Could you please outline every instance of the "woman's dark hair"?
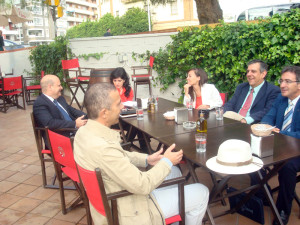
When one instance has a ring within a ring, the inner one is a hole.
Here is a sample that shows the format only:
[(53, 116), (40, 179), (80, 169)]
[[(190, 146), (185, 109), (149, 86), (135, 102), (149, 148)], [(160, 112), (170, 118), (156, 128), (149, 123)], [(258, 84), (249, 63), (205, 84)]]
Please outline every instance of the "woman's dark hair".
[[(197, 77), (200, 77), (199, 84), (200, 88), (201, 87), (206, 83), (207, 83), (208, 79), (208, 75), (207, 74), (203, 69), (199, 68), (193, 68), (189, 70), (188, 73), (191, 71), (195, 71), (194, 72)], [(189, 95), (190, 95), (192, 100), (194, 101), (193, 87), (190, 87), (189, 90)]]
[(119, 78), (123, 79), (124, 81), (124, 82), (123, 86), (125, 87), (125, 91), (124, 95), (127, 97), (129, 96), (131, 89), (129, 81), (129, 78), (124, 68), (120, 67), (117, 68), (111, 72), (110, 79), (111, 84), (113, 84), (113, 80)]

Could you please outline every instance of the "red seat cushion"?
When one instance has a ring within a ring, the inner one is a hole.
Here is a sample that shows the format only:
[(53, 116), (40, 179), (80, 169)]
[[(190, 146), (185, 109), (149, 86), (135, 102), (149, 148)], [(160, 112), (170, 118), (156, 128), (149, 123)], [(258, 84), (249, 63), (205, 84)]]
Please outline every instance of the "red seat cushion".
[(175, 216), (165, 219), (165, 221), (167, 225), (170, 224), (181, 221), (181, 216), (179, 215), (175, 215)]
[(51, 154), (51, 151), (49, 150), (42, 150), (42, 154)]
[(33, 85), (29, 86), (26, 86), (26, 89), (29, 90), (37, 90), (41, 89), (41, 86), (39, 85)]
[[(22, 91), (14, 91), (12, 92), (6, 93), (3, 95), (7, 96), (14, 95), (22, 93)], [(1, 96), (2, 96), (1, 92), (0, 95)]]
[(78, 80), (82, 81), (86, 80), (89, 80), (91, 78), (89, 77), (78, 77)]
[(141, 74), (139, 75), (132, 75), (133, 79), (135, 77), (150, 77), (150, 75), (148, 74)]

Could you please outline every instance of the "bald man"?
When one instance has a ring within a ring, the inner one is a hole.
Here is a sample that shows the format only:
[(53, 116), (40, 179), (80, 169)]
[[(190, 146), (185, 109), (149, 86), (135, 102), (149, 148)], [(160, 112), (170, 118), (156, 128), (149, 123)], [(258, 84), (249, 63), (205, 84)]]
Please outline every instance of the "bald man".
[[(61, 96), (62, 87), (59, 78), (55, 75), (46, 75), (42, 78), (41, 83), (42, 94), (35, 100), (33, 107), (33, 112), (36, 122), (39, 127), (47, 127), (52, 130), (63, 128), (78, 128), (86, 124), (87, 121), (84, 117), (87, 115), (81, 111), (76, 109), (69, 105), (67, 103), (63, 96)], [(70, 136), (70, 132), (58, 132), (65, 136)]]

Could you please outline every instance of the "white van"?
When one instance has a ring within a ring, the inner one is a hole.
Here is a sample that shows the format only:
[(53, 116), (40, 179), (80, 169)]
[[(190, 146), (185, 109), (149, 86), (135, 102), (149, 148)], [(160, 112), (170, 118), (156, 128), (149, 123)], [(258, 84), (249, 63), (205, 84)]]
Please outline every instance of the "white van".
[(288, 4), (282, 4), (278, 5), (264, 6), (260, 7), (250, 8), (244, 11), (237, 17), (236, 21), (240, 21), (244, 20), (248, 21), (249, 20), (255, 20), (264, 18), (269, 17), (275, 14), (280, 14), (288, 11), (292, 8), (295, 8), (300, 7), (300, 3), (290, 3)]

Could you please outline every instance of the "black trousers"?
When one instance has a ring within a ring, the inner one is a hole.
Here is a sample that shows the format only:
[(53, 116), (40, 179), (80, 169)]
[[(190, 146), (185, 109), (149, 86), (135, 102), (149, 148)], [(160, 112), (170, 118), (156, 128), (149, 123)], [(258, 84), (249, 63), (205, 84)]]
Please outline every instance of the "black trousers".
[(279, 182), (279, 191), (277, 200), (276, 205), (279, 212), (283, 210), (287, 215), (290, 215), (292, 206), (292, 201), (293, 201), (296, 184), (297, 171), (298, 172), (300, 172), (300, 157), (297, 157), (297, 158), (289, 160), (278, 173), (279, 174), (278, 178)]
[[(284, 211), (286, 215), (290, 215), (292, 206), (292, 202), (294, 197), (294, 193), (296, 185), (297, 172), (300, 172), (300, 157), (298, 157), (290, 160), (279, 170), (278, 174), (279, 186), (278, 198), (277, 199), (276, 206), (279, 212)], [(250, 175), (249, 173), (251, 180), (251, 185), (257, 184), (258, 183), (258, 179), (255, 173), (251, 173)], [(265, 200), (265, 198), (263, 190), (259, 190), (255, 195), (260, 198), (264, 200)], [(262, 169), (261, 172), (264, 177), (266, 173), (264, 169)], [(267, 185), (270, 191), (272, 189)]]

